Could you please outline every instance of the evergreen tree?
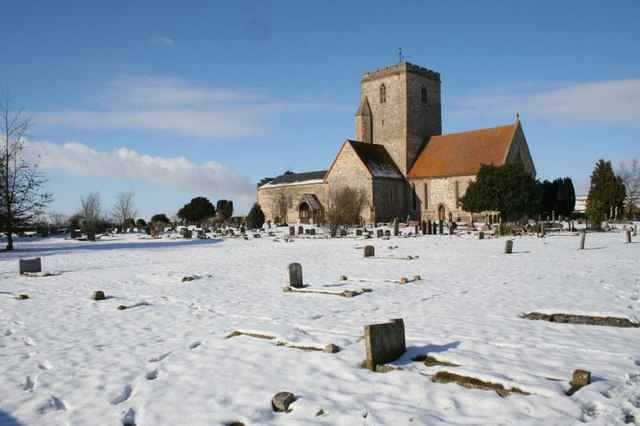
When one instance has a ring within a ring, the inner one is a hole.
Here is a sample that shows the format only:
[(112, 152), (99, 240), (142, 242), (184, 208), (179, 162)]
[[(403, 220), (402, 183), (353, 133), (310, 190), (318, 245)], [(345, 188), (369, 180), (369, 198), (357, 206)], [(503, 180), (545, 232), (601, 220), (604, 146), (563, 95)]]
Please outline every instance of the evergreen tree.
[(261, 228), (265, 220), (265, 216), (259, 204), (255, 203), (251, 209), (246, 218), (247, 227), (250, 229), (256, 229)]
[(567, 177), (558, 180), (557, 201), (557, 210), (558, 214), (568, 217), (571, 217), (575, 208), (575, 190), (571, 178)]
[(228, 220), (232, 216), (233, 212), (233, 201), (227, 200), (219, 200), (216, 205), (217, 214), (219, 219), (224, 222)]
[(171, 222), (169, 218), (163, 213), (159, 214), (155, 214), (151, 219), (150, 222), (156, 223), (158, 222), (162, 222), (166, 224), (170, 223)]
[(591, 175), (590, 189), (588, 194), (587, 209), (587, 215), (592, 222), (595, 229), (599, 229), (601, 222), (617, 211), (620, 215), (622, 211), (623, 203), (626, 195), (625, 188), (621, 178), (615, 175), (610, 161), (600, 159), (596, 164), (595, 168)]
[(557, 211), (558, 180), (557, 179), (552, 182), (545, 180), (541, 183), (542, 193), (542, 197), (540, 213), (546, 218), (552, 216), (552, 212)]
[(179, 210), (177, 215), (181, 219), (191, 223), (197, 223), (205, 219), (215, 217), (215, 208), (211, 202), (205, 197), (194, 197), (189, 203), (185, 205)]
[(515, 163), (501, 166), (487, 165), (482, 165), (477, 175), (475, 181), (470, 184), (465, 195), (460, 199), (463, 209), (469, 212), (479, 213), (485, 211), (499, 211), (502, 218), (513, 219), (539, 211), (542, 193), (541, 186), (524, 168), (523, 164)]

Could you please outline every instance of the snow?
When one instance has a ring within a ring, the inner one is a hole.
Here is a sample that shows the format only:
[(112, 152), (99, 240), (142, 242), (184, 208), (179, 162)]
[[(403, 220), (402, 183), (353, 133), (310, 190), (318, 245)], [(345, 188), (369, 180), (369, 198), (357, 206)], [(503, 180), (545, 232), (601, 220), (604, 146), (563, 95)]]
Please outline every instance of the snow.
[[(93, 242), (61, 239), (17, 238), (15, 251), (2, 253), (0, 266), (0, 424), (63, 424), (212, 425), (240, 421), (246, 425), (265, 424), (389, 425), (408, 424), (608, 424), (640, 423), (640, 329), (554, 323), (522, 319), (527, 311), (625, 317), (637, 321), (640, 311), (640, 243), (625, 244), (625, 233), (587, 234), (585, 250), (578, 250), (580, 236), (562, 233), (540, 238), (533, 236), (514, 237), (513, 254), (503, 254), (505, 237), (480, 240), (472, 234), (362, 240), (358, 239), (297, 238), (292, 242), (282, 241), (289, 228), (276, 228), (278, 238), (181, 240), (177, 239), (145, 240), (129, 234)], [(386, 322), (393, 318), (404, 318), (407, 346), (405, 355), (391, 364), (399, 369), (386, 373), (375, 373), (359, 367), (365, 356), (364, 325)], [(428, 376), (443, 370), (518, 388), (531, 394), (501, 398), (494, 392), (432, 382)], [(287, 263), (300, 262), (308, 290), (334, 291), (372, 289), (351, 299), (323, 293), (283, 292)], [(47, 276), (18, 276), (18, 259), (40, 257)], [(297, 395), (289, 413), (273, 413), (270, 401), (281, 390)], [(575, 368), (591, 371), (593, 383), (566, 397)], [(428, 353), (458, 367), (428, 367), (411, 359)], [(324, 347), (331, 342), (343, 348), (336, 354), (302, 350), (290, 346)], [(364, 259), (361, 247), (374, 244), (377, 256)], [(234, 331), (272, 336), (271, 340), (242, 335), (227, 338)], [(95, 290), (104, 290), (108, 299), (96, 302), (89, 298)], [(402, 285), (392, 281), (417, 275), (423, 279)], [(17, 293), (30, 296), (25, 300), (15, 300)]]

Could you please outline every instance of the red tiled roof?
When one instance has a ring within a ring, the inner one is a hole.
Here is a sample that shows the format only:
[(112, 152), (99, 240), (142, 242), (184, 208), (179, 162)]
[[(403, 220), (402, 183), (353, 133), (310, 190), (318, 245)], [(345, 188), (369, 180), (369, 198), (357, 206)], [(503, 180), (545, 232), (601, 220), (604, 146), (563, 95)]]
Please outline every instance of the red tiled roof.
[(479, 171), (481, 164), (492, 164), (498, 166), (503, 164), (518, 125), (518, 121), (511, 125), (431, 137), (418, 156), (407, 176), (409, 178), (442, 177), (453, 176), (474, 175)]

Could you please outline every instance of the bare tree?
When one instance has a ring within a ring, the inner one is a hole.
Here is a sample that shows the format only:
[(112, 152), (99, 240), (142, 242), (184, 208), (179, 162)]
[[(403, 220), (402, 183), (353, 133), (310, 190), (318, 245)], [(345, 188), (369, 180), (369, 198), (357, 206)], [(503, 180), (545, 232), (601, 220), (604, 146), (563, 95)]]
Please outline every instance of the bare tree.
[(275, 223), (286, 223), (288, 220), (288, 210), (292, 200), (292, 196), (286, 186), (272, 189), (269, 199), (267, 201), (267, 206)]
[(637, 156), (631, 160), (629, 166), (625, 163), (620, 163), (617, 175), (620, 177), (626, 189), (626, 194), (633, 205), (638, 205), (636, 204), (640, 197), (640, 167)]
[(95, 227), (102, 218), (102, 202), (100, 194), (94, 191), (89, 193), (85, 196), (81, 196), (81, 208), (78, 214), (82, 219), (84, 227)]
[(116, 223), (123, 225), (125, 220), (129, 218), (134, 218), (138, 213), (135, 207), (135, 194), (131, 191), (127, 192), (121, 192), (116, 195), (116, 200), (112, 210), (112, 215)]
[(364, 190), (360, 188), (355, 188), (348, 186), (330, 188), (325, 209), (324, 217), (331, 236), (335, 237), (339, 226), (359, 223), (361, 220), (361, 212), (367, 205), (367, 196)]
[(31, 125), (31, 117), (24, 117), (22, 108), (15, 109), (11, 98), (8, 92), (4, 92), (0, 97), (0, 224), (7, 233), (7, 250), (13, 250), (13, 235), (18, 227), (23, 224), (32, 222), (40, 218), (53, 198), (51, 194), (45, 191), (44, 186), (47, 180), (42, 173), (38, 172), (39, 160), (31, 163), (24, 158), (27, 132)]

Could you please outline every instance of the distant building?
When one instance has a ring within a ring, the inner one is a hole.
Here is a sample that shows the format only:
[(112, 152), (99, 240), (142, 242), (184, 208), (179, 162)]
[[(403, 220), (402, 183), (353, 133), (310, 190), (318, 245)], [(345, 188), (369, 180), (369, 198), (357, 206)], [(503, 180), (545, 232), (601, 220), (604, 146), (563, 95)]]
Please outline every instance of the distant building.
[(471, 215), (462, 210), (459, 201), (483, 164), (499, 165), (520, 162), (534, 178), (536, 172), (519, 118), (509, 125), (446, 135), (442, 135), (440, 80), (439, 73), (405, 62), (361, 75), (361, 103), (355, 115), (355, 140), (345, 140), (330, 167), (327, 171), (294, 174), (289, 173), (270, 179), (263, 179), (259, 184), (257, 197), (267, 219), (274, 220), (276, 215), (275, 200), (287, 198), (287, 218), (278, 218), (285, 222), (314, 223), (322, 222), (324, 207), (332, 188), (347, 186), (361, 189), (367, 195), (368, 209), (361, 214), (366, 223), (386, 222), (394, 218), (421, 220), (467, 220)]

